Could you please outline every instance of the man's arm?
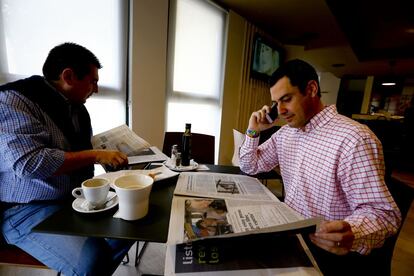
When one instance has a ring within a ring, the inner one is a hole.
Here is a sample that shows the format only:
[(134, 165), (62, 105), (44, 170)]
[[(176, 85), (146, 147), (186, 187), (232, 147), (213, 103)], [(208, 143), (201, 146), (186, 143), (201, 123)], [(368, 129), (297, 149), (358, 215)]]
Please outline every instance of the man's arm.
[(244, 172), (252, 175), (260, 172), (269, 171), (277, 165), (277, 154), (275, 142), (272, 138), (267, 140), (266, 142), (259, 146), (259, 138), (260, 132), (269, 128), (275, 125), (276, 120), (271, 124), (269, 124), (266, 118), (266, 113), (270, 111), (270, 107), (265, 105), (259, 110), (252, 113), (250, 118), (246, 136), (246, 138), (240, 149), (239, 155), (240, 163), (240, 169)]
[(45, 179), (53, 175), (62, 174), (90, 165), (97, 163), (116, 167), (122, 166), (127, 164), (127, 156), (119, 151), (96, 150), (88, 150), (76, 152), (66, 152), (63, 150), (65, 143), (64, 138), (61, 133), (51, 121), (42, 117), (42, 112), (30, 101), (16, 92), (11, 91), (7, 93), (0, 92), (0, 116), (2, 119), (0, 122), (0, 149), (2, 149), (2, 167), (8, 169), (12, 169), (17, 176), (23, 178), (34, 178)]
[(345, 254), (351, 250), (356, 251), (362, 254), (367, 254), (374, 248), (382, 246), (385, 239), (390, 236), (396, 233), (401, 223), (401, 214), (388, 189), (384, 181), (384, 163), (381, 144), (376, 137), (364, 137), (352, 150), (348, 151), (338, 168), (339, 180), (342, 188), (346, 194), (349, 203), (354, 212), (342, 221), (335, 221), (325, 222), (316, 234), (311, 236), (311, 240), (316, 244), (326, 250), (336, 254)]
[(59, 175), (63, 174), (85, 167), (89, 165), (97, 164), (108, 165), (115, 168), (124, 166), (128, 165), (128, 161), (127, 156), (123, 153), (118, 151), (108, 150), (87, 150), (76, 152), (64, 152), (64, 161), (62, 165), (58, 168), (54, 175)]

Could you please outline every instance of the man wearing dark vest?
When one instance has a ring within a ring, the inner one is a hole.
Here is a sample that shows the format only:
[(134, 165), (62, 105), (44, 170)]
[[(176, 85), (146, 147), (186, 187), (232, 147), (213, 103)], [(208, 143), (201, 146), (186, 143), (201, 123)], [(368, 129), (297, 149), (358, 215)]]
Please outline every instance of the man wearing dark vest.
[(93, 164), (101, 164), (116, 167), (127, 165), (127, 156), (119, 151), (99, 150), (92, 149), (91, 141), (92, 129), (89, 115), (84, 105), (87, 98), (98, 91), (98, 70), (102, 66), (94, 54), (82, 46), (72, 43), (64, 43), (51, 50), (43, 66), (43, 76), (34, 76), (0, 86), (0, 200), (2, 204), (1, 217), (1, 233), (5, 241), (21, 248), (51, 268), (61, 272), (65, 275), (111, 275), (115, 270), (132, 244), (131, 242), (93, 238), (35, 233), (30, 231), (34, 226), (61, 208), (61, 201), (70, 198), (72, 189), (80, 185), (83, 180), (93, 177)]

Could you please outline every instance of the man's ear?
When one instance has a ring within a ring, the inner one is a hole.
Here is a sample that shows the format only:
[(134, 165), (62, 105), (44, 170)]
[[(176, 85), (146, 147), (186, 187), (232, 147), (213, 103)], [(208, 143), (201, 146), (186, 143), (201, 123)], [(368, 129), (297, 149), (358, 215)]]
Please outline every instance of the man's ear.
[(72, 85), (74, 80), (74, 74), (73, 70), (69, 68), (66, 68), (62, 71), (61, 75), (61, 79), (68, 85)]
[(307, 87), (307, 91), (311, 97), (316, 97), (317, 95), (318, 89), (318, 85), (316, 81), (314, 80), (310, 80), (308, 83)]

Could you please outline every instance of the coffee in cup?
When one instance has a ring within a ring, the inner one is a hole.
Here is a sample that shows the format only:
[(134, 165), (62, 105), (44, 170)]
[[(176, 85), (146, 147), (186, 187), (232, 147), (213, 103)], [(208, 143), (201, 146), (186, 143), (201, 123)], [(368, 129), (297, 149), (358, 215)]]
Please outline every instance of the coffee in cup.
[(149, 202), (149, 198), (153, 182), (153, 178), (147, 175), (141, 174), (135, 174), (129, 175), (121, 176), (114, 180), (114, 184), (115, 190), (119, 199), (119, 211), (118, 216), (123, 219), (128, 220), (136, 220), (141, 218), (145, 216), (148, 212)]
[(98, 178), (91, 178), (93, 179), (88, 179), (83, 182), (82, 183), (81, 187), (76, 188), (72, 190), (72, 195), (77, 198), (83, 198), (89, 203), (92, 208), (101, 208), (105, 204), (110, 187), (108, 179)]

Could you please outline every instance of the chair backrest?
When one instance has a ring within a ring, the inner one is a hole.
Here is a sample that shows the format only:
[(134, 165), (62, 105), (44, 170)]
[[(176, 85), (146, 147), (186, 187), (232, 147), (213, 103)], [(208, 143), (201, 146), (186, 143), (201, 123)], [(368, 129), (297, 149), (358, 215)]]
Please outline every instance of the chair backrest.
[[(192, 133), (191, 144), (191, 158), (198, 163), (207, 164), (214, 164), (215, 154), (215, 137), (210, 135), (196, 133)], [(183, 132), (166, 132), (164, 138), (163, 149), (163, 153), (170, 157), (171, 155), (171, 147), (175, 144), (179, 145), (178, 146), (180, 152), (181, 148), (182, 138)]]
[(391, 275), (391, 265), (394, 249), (400, 232), (403, 224), (408, 213), (414, 197), (414, 190), (410, 187), (402, 182), (394, 178), (387, 178), (386, 181), (388, 188), (401, 212), (402, 218), (402, 224), (396, 235), (389, 237), (381, 248), (372, 250), (371, 254), (373, 258), (379, 261), (381, 265), (384, 275)]
[[(20, 266), (38, 268), (43, 268), (48, 269), (48, 267), (21, 249), (13, 245), (7, 244), (1, 232), (0, 234), (0, 265), (7, 265)], [(0, 215), (2, 216), (4, 211), (6, 208), (3, 202), (0, 202)], [(0, 224), (2, 224), (1, 217), (0, 218)]]
[(239, 166), (239, 154), (240, 148), (243, 143), (245, 139), (245, 134), (244, 134), (240, 132), (235, 129), (233, 129), (234, 150), (232, 160), (232, 165), (235, 166)]

